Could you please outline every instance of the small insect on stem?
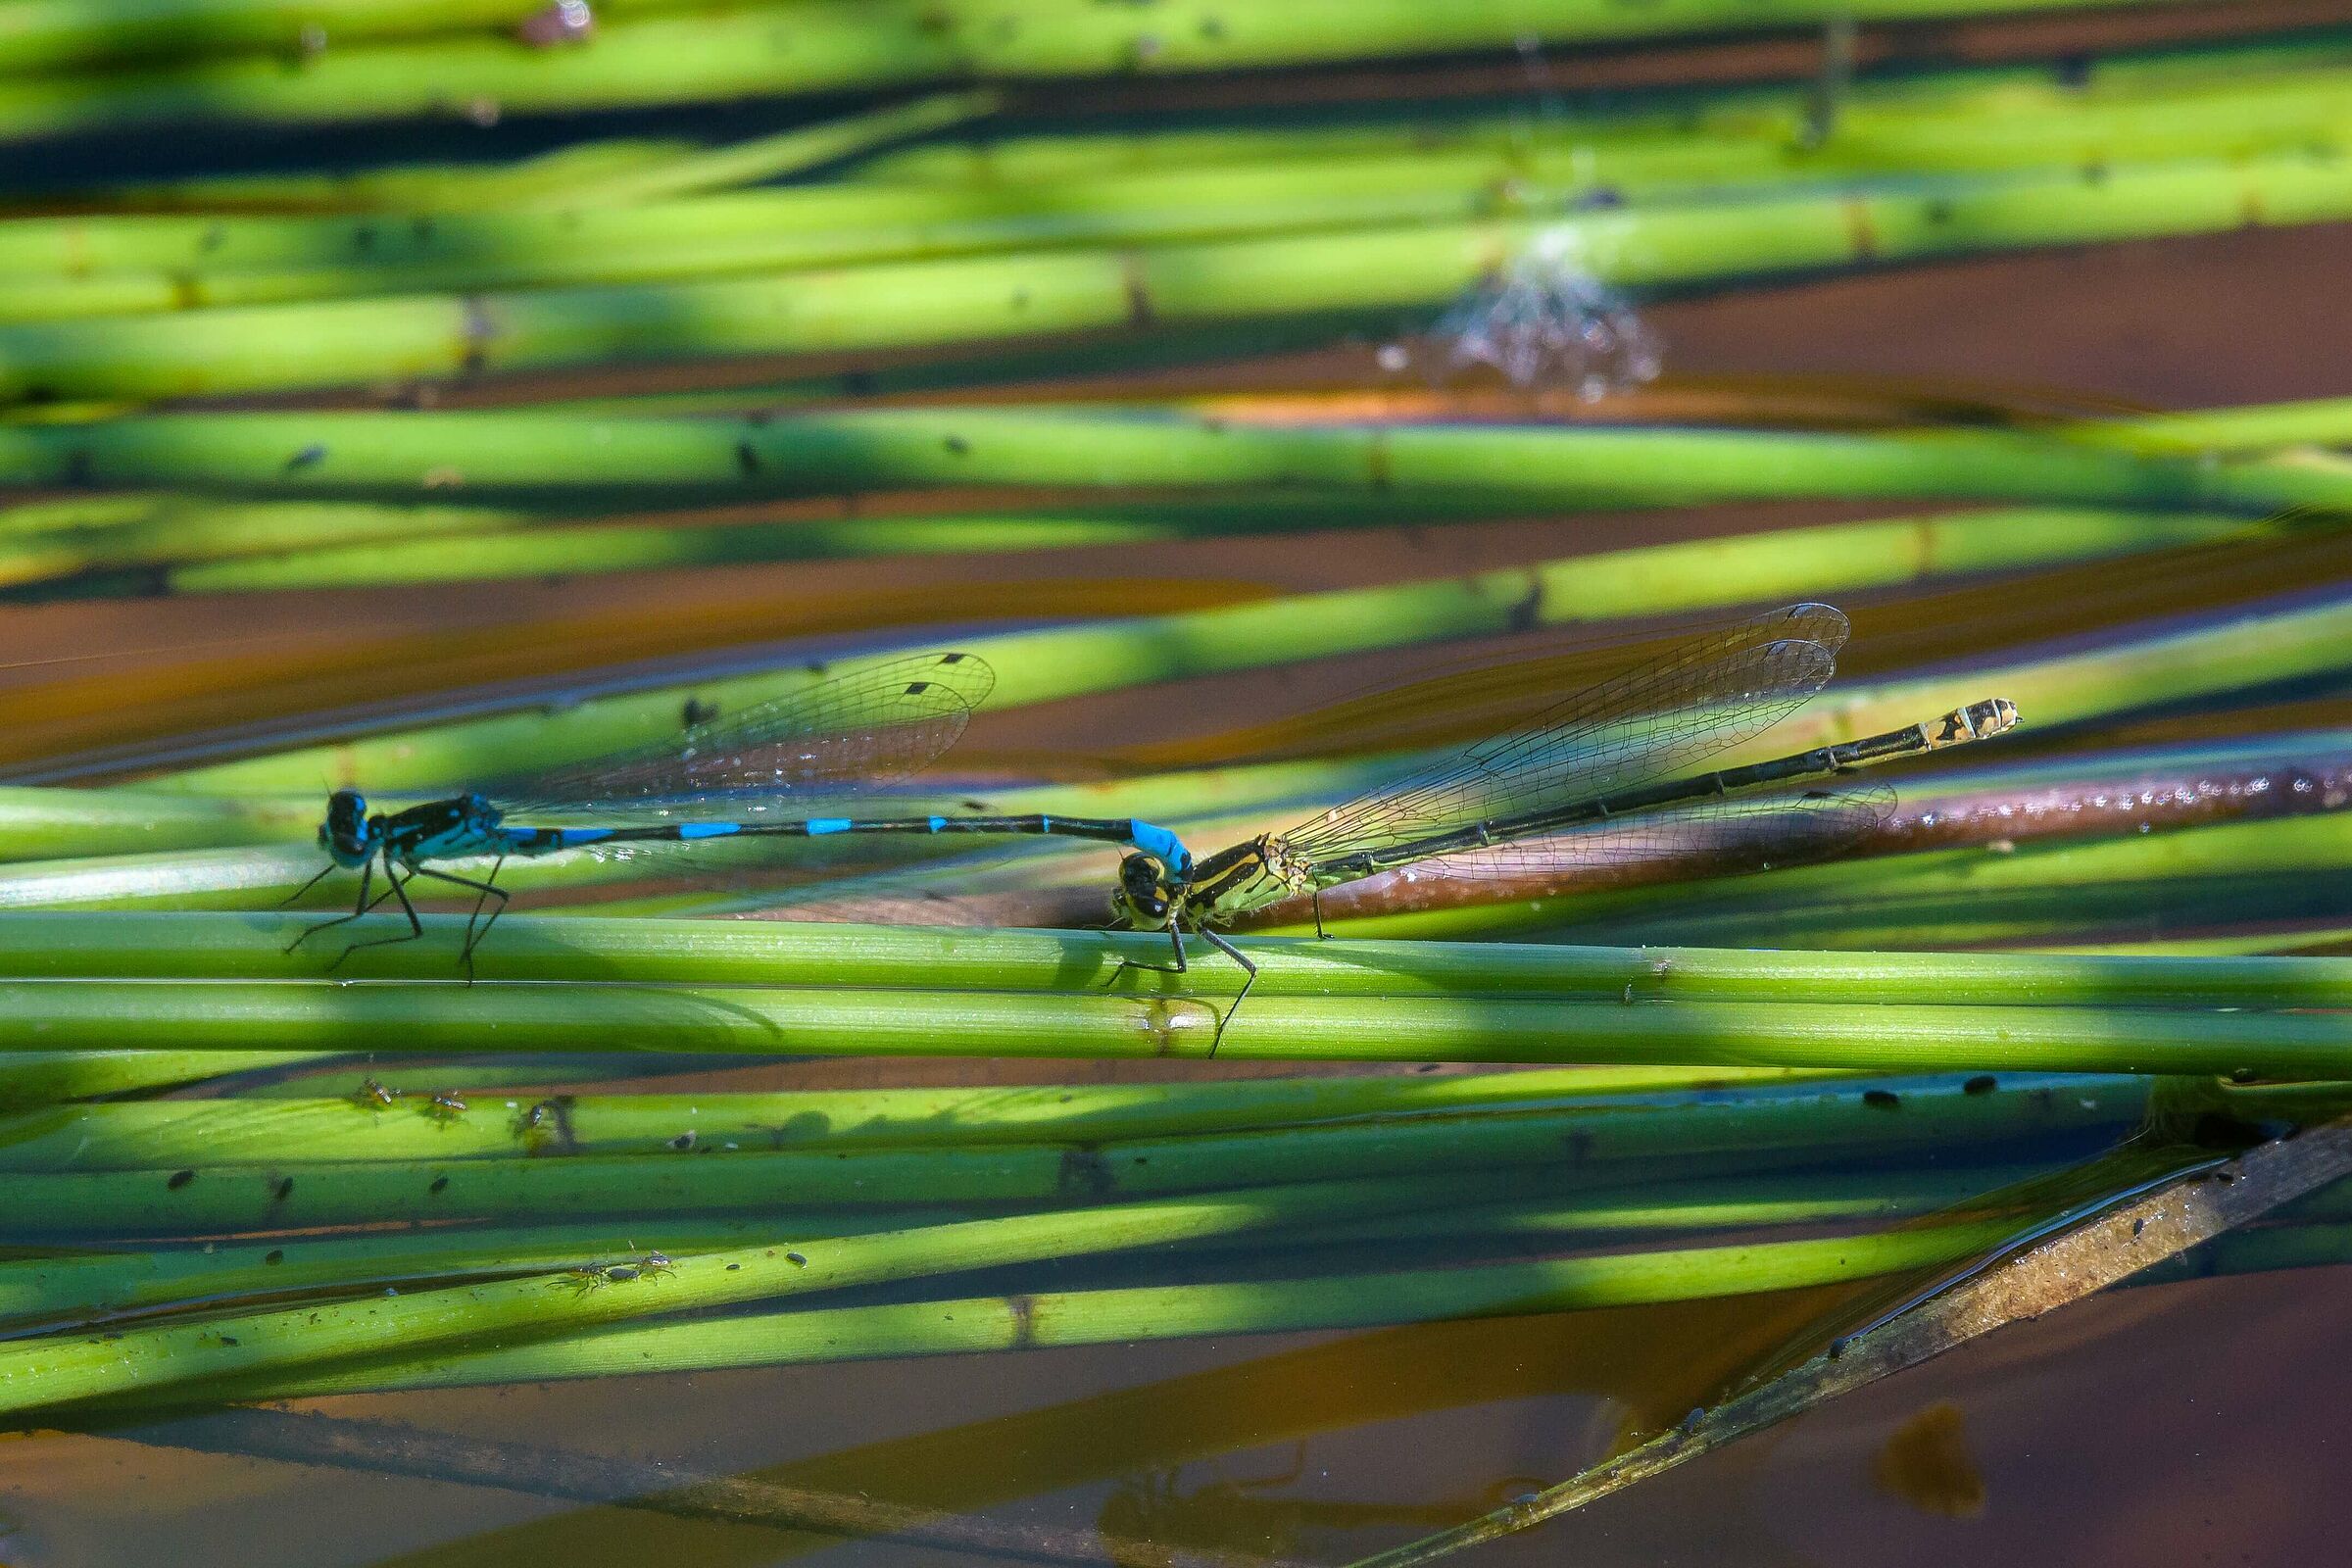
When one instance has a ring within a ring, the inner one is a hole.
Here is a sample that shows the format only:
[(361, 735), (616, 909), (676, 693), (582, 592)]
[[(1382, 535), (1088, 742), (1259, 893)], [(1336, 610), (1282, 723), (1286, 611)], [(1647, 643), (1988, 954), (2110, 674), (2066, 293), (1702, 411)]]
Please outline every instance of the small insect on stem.
[(568, 1288), (576, 1297), (607, 1286), (644, 1279), (667, 1278), (675, 1274), (671, 1258), (657, 1250), (632, 1260), (611, 1263), (597, 1262), (580, 1265), (565, 1271), (564, 1275), (550, 1282), (551, 1288)]
[(442, 1122), (451, 1122), (462, 1118), (467, 1110), (467, 1102), (456, 1092), (443, 1090), (430, 1095), (423, 1112), (432, 1119)]
[(557, 1099), (543, 1099), (516, 1112), (513, 1120), (513, 1129), (518, 1139), (527, 1147), (534, 1149), (552, 1139), (568, 1142), (569, 1134), (565, 1119), (566, 1105)]
[(370, 1076), (364, 1079), (348, 1098), (361, 1108), (373, 1110), (391, 1107), (402, 1096), (402, 1091), (387, 1086)]

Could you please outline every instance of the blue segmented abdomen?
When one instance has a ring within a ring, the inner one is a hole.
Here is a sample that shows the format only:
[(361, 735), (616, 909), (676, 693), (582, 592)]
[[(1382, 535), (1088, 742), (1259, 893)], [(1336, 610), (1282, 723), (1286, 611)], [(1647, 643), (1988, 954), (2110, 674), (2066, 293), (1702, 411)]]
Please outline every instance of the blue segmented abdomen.
[(1157, 859), (1172, 871), (1180, 875), (1189, 873), (1193, 864), (1190, 851), (1173, 831), (1137, 819), (1132, 824), (1131, 844), (1138, 850)]

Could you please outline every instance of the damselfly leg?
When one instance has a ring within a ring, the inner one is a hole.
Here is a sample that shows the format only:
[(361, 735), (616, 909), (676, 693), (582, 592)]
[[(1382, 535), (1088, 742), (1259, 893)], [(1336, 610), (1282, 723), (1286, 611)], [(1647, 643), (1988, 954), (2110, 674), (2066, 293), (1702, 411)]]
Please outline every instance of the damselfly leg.
[[(387, 860), (384, 873), (390, 885), (390, 892), (397, 897), (410, 927), (407, 933), (351, 944), (327, 966), (330, 971), (334, 970), (354, 953), (363, 949), (419, 940), (423, 934), (421, 922), (406, 889), (406, 883), (418, 873), (413, 872), (405, 878), (393, 869)], [(371, 906), (363, 906), (357, 913), (365, 913)], [(328, 924), (344, 923), (341, 918)], [(380, 894), (375, 902), (382, 902)], [(356, 918), (356, 914), (343, 919)]]
[[(391, 895), (391, 889), (371, 895), (375, 861), (372, 858), (362, 865), (362, 880), (357, 901), (352, 912), (316, 923), (303, 930), (283, 951), (290, 955), (318, 933), (362, 918)], [(327, 873), (337, 868), (331, 864), (286, 901), (288, 905), (297, 900)], [(395, 881), (387, 865), (386, 876), (388, 882)], [(339, 956), (330, 968), (343, 960)], [(352, 950), (347, 948), (343, 957)]]
[[(462, 945), (460, 958), (465, 966), (468, 983), (473, 979), (473, 954), (501, 913), (505, 911), (511, 897), (508, 892), (495, 886), (495, 879), (507, 857), (500, 855), (494, 864), (488, 878), (478, 881), (426, 867), (419, 867), (414, 874), (452, 884), (477, 892), (477, 901), (469, 917)], [(492, 897), (500, 902), (487, 920), (481, 920), (482, 910)]]

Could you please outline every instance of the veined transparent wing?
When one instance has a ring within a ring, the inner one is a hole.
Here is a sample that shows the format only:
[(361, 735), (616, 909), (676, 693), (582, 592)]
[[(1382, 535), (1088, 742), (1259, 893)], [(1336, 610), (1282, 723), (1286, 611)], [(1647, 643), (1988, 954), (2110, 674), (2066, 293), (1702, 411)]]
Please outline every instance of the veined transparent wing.
[(846, 669), (803, 691), (689, 727), (669, 742), (634, 748), (493, 784), (485, 792), (514, 822), (585, 819), (621, 824), (675, 820), (753, 819), (809, 813), (825, 802), (897, 781), (927, 766), (954, 745), (995, 682), (992, 668), (977, 656), (950, 653), (906, 657)]
[(1757, 735), (1787, 715), (1826, 684), (1850, 628), (1842, 613), (1826, 605), (1801, 604), (1702, 634), (1550, 706), (1519, 726), (1311, 818), (1284, 838), (1312, 863), (1326, 862), (1362, 850), (1391, 848), (1488, 821), (1603, 797), (1686, 772), (1702, 760)]

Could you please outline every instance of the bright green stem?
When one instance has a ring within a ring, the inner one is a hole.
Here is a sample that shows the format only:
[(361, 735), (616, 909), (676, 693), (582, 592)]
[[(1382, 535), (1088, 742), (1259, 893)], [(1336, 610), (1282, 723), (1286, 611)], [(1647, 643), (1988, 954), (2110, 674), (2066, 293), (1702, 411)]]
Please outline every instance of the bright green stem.
[(724, 1142), (653, 1155), (481, 1154), (461, 1146), (456, 1158), (425, 1162), (378, 1157), (66, 1172), (17, 1170), (8, 1177), (14, 1211), (6, 1229), (19, 1237), (185, 1236), (371, 1223), (542, 1216), (579, 1220), (655, 1219), (673, 1213), (755, 1213), (782, 1191), (807, 1207), (956, 1203), (1060, 1205), (1348, 1175), (1360, 1179), (1425, 1172), (1544, 1171), (1553, 1179), (1626, 1180), (1700, 1164), (1743, 1172), (1921, 1150), (1980, 1148), (1989, 1142), (2134, 1126), (2148, 1112), (2149, 1087), (2139, 1080), (2082, 1077), (1989, 1085), (1949, 1076), (1863, 1086), (1847, 1080), (1742, 1091), (1608, 1097), (1530, 1109), (1508, 1108), (1106, 1142), (728, 1150)]
[[(1962, 1259), (1993, 1248), (2016, 1232), (2014, 1220), (1986, 1220), (1833, 1238), (1621, 1252), (1536, 1261), (1260, 1281), (1038, 1294), (767, 1314), (707, 1322), (600, 1328), (543, 1344), (406, 1358), (325, 1375), (257, 1378), (225, 1393), (255, 1398), (462, 1386), (934, 1354), (966, 1353), (1216, 1335), (1329, 1330), (1476, 1317), (1531, 1314), (1709, 1298), (1867, 1279)], [(1464, 1213), (1465, 1227), (1484, 1216)]]
[[(184, 501), (173, 518), (157, 526), (28, 534), (10, 548), (0, 535), (0, 586), (11, 578), (28, 583), (118, 566), (160, 566), (144, 579), (180, 593), (368, 586), (544, 575), (556, 562), (564, 575), (768, 562), (1097, 547), (1241, 535), (1489, 518), (1515, 508), (1476, 502), (1367, 506), (1361, 499), (1271, 498), (1137, 505), (766, 523), (679, 520), (641, 524), (565, 524), (567, 514), (511, 509)], [(2132, 540), (2190, 542), (2259, 525), (2239, 519), (2045, 513), (2044, 517), (2082, 515), (2084, 543), (2078, 548), (2095, 554), (2129, 552)], [(27, 596), (107, 589), (103, 580), (30, 590)], [(2070, 535), (2046, 528), (2034, 536), (2047, 545)]]
[(2104, 450), (2034, 434), (1984, 430), (1838, 433), (1587, 426), (1244, 425), (1175, 413), (936, 406), (927, 408), (805, 414), (782, 419), (581, 418), (526, 413), (172, 414), (86, 424), (0, 426), (0, 477), (27, 486), (73, 483), (320, 496), (417, 492), (429, 482), (475, 496), (636, 496), (665, 504), (941, 485), (1073, 486), (1110, 490), (1251, 486), (1396, 498), (1419, 494), (1592, 508), (1816, 497), (1966, 498), (2099, 508), (2267, 513), (2291, 505), (2352, 502), (2352, 476), (2295, 464), (2244, 461), (2215, 465)]
[(2066, 433), (2075, 440), (2140, 451), (2190, 454), (2254, 452), (2295, 446), (2341, 446), (2352, 442), (2352, 398), (2329, 398), (2292, 402), (2199, 410), (2088, 422), (2067, 427)]
[[(1604, 1003), (1737, 1001), (2008, 1006), (2352, 1008), (2352, 957), (2179, 958), (1930, 953), (1835, 953), (1258, 938), (1248, 945), (1261, 971), (1250, 999), (1537, 998)], [(878, 925), (511, 915), (475, 960), (482, 980), (600, 982), (607, 985), (854, 988), (959, 993), (1057, 992), (1085, 998), (1113, 980), (1134, 997), (1232, 997), (1244, 979), (1236, 967), (1199, 958), (1183, 976), (1119, 963), (1152, 956), (1151, 936)], [(0, 976), (43, 980), (276, 980), (325, 978), (334, 954), (283, 949), (312, 919), (294, 915), (60, 912), (0, 918)], [(466, 922), (455, 916), (428, 917), (428, 940), (363, 951), (331, 971), (338, 979), (446, 981), (451, 975), (449, 949)], [(1316, 1088), (1315, 1096), (1401, 1096), (1415, 1103), (1468, 1092), (1459, 1086), (1382, 1087)], [(963, 1095), (934, 1101), (926, 1091), (904, 1115), (928, 1120)], [(839, 1127), (857, 1104), (885, 1104), (854, 1096), (826, 1120)], [(1047, 1091), (988, 1091), (989, 1102), (1043, 1093)]]
[[(5, 26), (0, 28), (0, 72), (27, 73), (75, 64), (150, 60), (180, 62), (245, 52), (287, 54), (300, 49), (305, 26), (317, 26), (338, 50), (354, 42), (447, 32), (507, 32), (536, 9), (528, 0), (150, 0), (99, 10), (62, 0), (10, 0)], [(631, 17), (693, 9), (692, 0), (609, 0), (597, 10), (600, 17)]]
[(1004, 1217), (859, 1236), (801, 1241), (780, 1235), (773, 1244), (679, 1257), (671, 1271), (583, 1290), (586, 1281), (561, 1274), (152, 1326), (132, 1326), (102, 1338), (74, 1335), (0, 1344), (0, 1410), (21, 1411), (96, 1397), (189, 1387), (216, 1380), (323, 1367), (364, 1355), (419, 1352), (468, 1340), (544, 1337), (630, 1318), (1045, 1259), (1078, 1256), (1375, 1213), (1406, 1204), (1446, 1205), (1478, 1189), (1471, 1183), (1415, 1179), (1399, 1183), (1340, 1182), (1242, 1196), (1220, 1196)]
[[(564, 145), (537, 156), (507, 163), (407, 163), (333, 172), (313, 171), (227, 173), (156, 182), (133, 181), (87, 189), (86, 200), (109, 217), (197, 213), (250, 215), (389, 212), (448, 214), (480, 210), (510, 210), (540, 195), (618, 172), (671, 160), (702, 150), (697, 142), (675, 138), (613, 137)], [(6, 243), (0, 243), (0, 257), (13, 268)]]
[[(541, 1097), (467, 1093), (456, 1069), (438, 1069), (386, 1103), (364, 1092), (331, 1099), (251, 1097), (56, 1106), (16, 1112), (0, 1123), (0, 1168), (58, 1171), (299, 1162), (437, 1160), (522, 1154), (545, 1157), (807, 1149), (822, 1150), (1030, 1144), (1071, 1147), (1355, 1119), (1422, 1118), (1494, 1110), (1584, 1109), (1606, 1114), (1649, 1112), (1695, 1095), (1781, 1088), (1791, 1076), (1781, 1069), (1622, 1069), (1573, 1068), (1433, 1078), (1411, 1075), (1116, 1086), (1072, 1084), (1030, 1087)], [(430, 1098), (454, 1089), (466, 1109), (453, 1114)]]
[[(16, 509), (0, 516), (0, 588), (87, 573), (172, 566), (181, 563), (273, 557), (280, 552), (334, 553), (357, 550), (365, 560), (368, 546), (461, 552), (490, 544), (489, 535), (569, 516), (572, 513), (505, 508), (325, 502), (239, 502), (165, 496), (121, 498), (137, 506), (136, 515), (66, 519), (52, 526), (37, 526), (38, 514), (56, 511), (51, 503)], [(164, 587), (179, 586), (176, 576), (162, 576)]]
[(173, 1306), (187, 1301), (317, 1290), (345, 1291), (463, 1277), (540, 1273), (597, 1261), (618, 1262), (656, 1249), (674, 1255), (764, 1243), (783, 1231), (806, 1237), (858, 1234), (981, 1216), (969, 1213), (875, 1208), (853, 1212), (778, 1211), (733, 1219), (655, 1216), (636, 1222), (524, 1223), (512, 1226), (421, 1229), (384, 1235), (274, 1237), (252, 1241), (218, 1241), (143, 1250), (89, 1251), (0, 1261), (0, 1319), (19, 1325), (34, 1319), (67, 1327), (97, 1316)]
[(157, 1050), (29, 1051), (0, 1058), (0, 1113), (17, 1113), (73, 1101), (171, 1087), (234, 1073), (294, 1067), (317, 1059), (318, 1054), (264, 1051), (244, 1052)]
[(1477, 147), (1510, 158), (1553, 147), (1609, 147), (1642, 137), (1767, 137), (1788, 147), (1794, 170), (1844, 135), (1880, 126), (1947, 123), (1955, 131), (1999, 137), (2022, 122), (2029, 139), (2048, 148), (2052, 121), (2098, 124), (2112, 112), (2128, 115), (2235, 99), (2289, 80), (2325, 78), (2352, 61), (2352, 40), (2339, 30), (2225, 39), (2197, 46), (2072, 56), (2068, 60), (1926, 72), (1897, 67), (1851, 82), (1826, 143), (1820, 140), (1815, 86), (1799, 82), (1621, 95), (1591, 111), (1549, 104), (1539, 118), (1517, 104), (1419, 102), (1352, 107), (1272, 126), (1209, 117), (1156, 119), (1147, 130), (1068, 132), (1008, 131), (984, 137), (946, 139), (866, 159), (856, 171), (860, 181), (958, 187), (987, 182), (1014, 188), (1055, 188), (1096, 177), (1172, 169), (1248, 169), (1282, 159), (1333, 164), (1379, 161), (1420, 150)]
[[(624, 987), (390, 982), (365, 987), (246, 981), (120, 983), (76, 980), (0, 984), (0, 1050), (162, 1046), (197, 1049), (563, 1052), (589, 1038), (608, 1050), (1134, 1059), (1208, 1055), (1217, 1047), (1220, 1008), (1199, 999), (1108, 994), (1034, 995), (723, 987)], [(1268, 995), (1228, 1019), (1220, 1051), (1227, 1059), (1678, 1063), (1947, 1071), (1978, 1069), (2352, 1077), (2352, 1028), (2341, 1015), (2031, 1005), (1970, 1006), (1719, 1003), (1315, 998)], [(1122, 949), (1104, 938), (1100, 973)]]
[(966, 122), (996, 111), (1001, 97), (993, 89), (940, 94), (648, 165), (620, 170), (549, 194), (533, 205), (621, 206), (757, 183), (798, 172), (898, 141)]
[[(834, 523), (548, 527), (470, 539), (426, 538), (319, 548), (172, 569), (167, 580), (174, 592), (208, 592), (371, 586), (544, 575), (553, 560), (568, 574), (773, 561), (1070, 548), (1364, 523), (1338, 511), (1305, 513), (1237, 504), (1215, 516), (1160, 521), (1073, 515), (872, 518)], [(1795, 529), (1605, 553), (1582, 558), (1591, 578), (1720, 583), (1729, 589), (1775, 578), (1819, 593), (1948, 573), (2124, 555), (2242, 537), (2251, 542), (2268, 530), (2242, 518), (2047, 508), (1948, 514)]]
[(713, 280), (466, 295), (420, 295), (13, 324), (0, 328), (0, 399), (214, 396), (418, 377), (734, 356), (900, 350), (1134, 326), (1442, 306), (1531, 242), (1566, 247), (1600, 280), (1648, 289), (1933, 256), (2331, 220), (2352, 215), (2352, 172), (2342, 158), (2300, 152), (2246, 161), (2120, 166), (2093, 183), (2071, 171), (1901, 181), (1882, 190), (1801, 193), (1714, 205), (1618, 209), (1540, 222), (1428, 224), (1098, 252), (1032, 251)]
[(135, 845), (143, 855), (192, 848), (285, 842), (315, 834), (317, 808), (305, 802), (197, 797), (188, 793), (130, 790), (78, 791), (0, 786), (0, 860), (24, 858), (68, 858), (122, 853)]
[[(167, 1307), (189, 1300), (536, 1272), (641, 1255), (651, 1248), (674, 1256), (766, 1242), (784, 1230), (803, 1238), (860, 1234), (986, 1217), (976, 1212), (863, 1207), (854, 1210), (767, 1213), (737, 1219), (649, 1217), (638, 1221), (421, 1230), (385, 1235), (301, 1237), (214, 1242), (142, 1251), (87, 1252), (0, 1263), (0, 1319), (73, 1324), (93, 1316)], [(1834, 1175), (1812, 1174), (1642, 1184), (1639, 1189), (1594, 1189), (1568, 1195), (1525, 1195), (1529, 1182), (1505, 1172), (1470, 1206), (1432, 1211), (1417, 1209), (1315, 1225), (1312, 1241), (1355, 1246), (1423, 1244), (1477, 1235), (1491, 1238), (1586, 1236), (1613, 1231), (1679, 1232), (1770, 1225), (1889, 1220), (1942, 1208), (2032, 1175), (2039, 1167)]]
[[(797, 4), (609, 23), (590, 48), (530, 50), (503, 36), (474, 34), (333, 48), (295, 69), (273, 54), (203, 58), (139, 71), (49, 73), (11, 82), (0, 96), (0, 132), (27, 135), (218, 118), (281, 122), (360, 121), (447, 111), (449, 105), (487, 101), (510, 113), (570, 111), (784, 94), (901, 88), (940, 81), (1176, 74), (1430, 55), (1691, 33), (1818, 26), (1836, 17), (1867, 22), (2108, 7), (2116, 0), (1668, 0), (1635, 9), (1601, 0), (1493, 0), (1440, 7), (1409, 0), (1290, 0), (1282, 6), (1214, 15), (1214, 25), (1083, 0), (1031, 0), (1014, 14), (981, 0), (800, 0)], [(159, 41), (131, 33), (130, 54), (218, 36), (226, 47), (285, 49), (287, 21), (250, 0), (210, 0), (196, 27), (166, 11)], [(99, 20), (50, 0), (63, 15), (33, 32), (19, 69), (107, 58), (126, 50)], [(383, 19), (422, 10), (434, 27), (515, 21), (530, 10), (518, 0), (406, 0), (371, 11)], [(416, 22), (376, 23), (377, 36), (416, 30)]]
[[(2352, 140), (2346, 76), (2266, 78), (2236, 98), (2204, 95), (2102, 113), (2078, 108), (2037, 119), (1981, 113), (1848, 133), (1837, 147), (1800, 151), (1788, 126), (1718, 140), (1677, 132), (1515, 150), (1420, 151), (1336, 163), (1305, 156), (1033, 187), (806, 184), (718, 201), (631, 207), (667, 170), (640, 165), (613, 177), (613, 197), (574, 201), (566, 186), (519, 197), (507, 212), (434, 216), (429, 222), (229, 218), (198, 227), (82, 217), (50, 220), (58, 247), (79, 245), (76, 267), (51, 276), (43, 230), (29, 222), (0, 229), (0, 266), (18, 255), (26, 269), (0, 300), (6, 318), (24, 321), (129, 313), (287, 304), (357, 296), (702, 281), (732, 275), (1021, 251), (1206, 241), (1553, 215), (1603, 191), (1637, 207), (1760, 199), (1832, 177), (1850, 182), (2095, 166), (2293, 153)], [(749, 167), (731, 153), (715, 155), (712, 177)]]

